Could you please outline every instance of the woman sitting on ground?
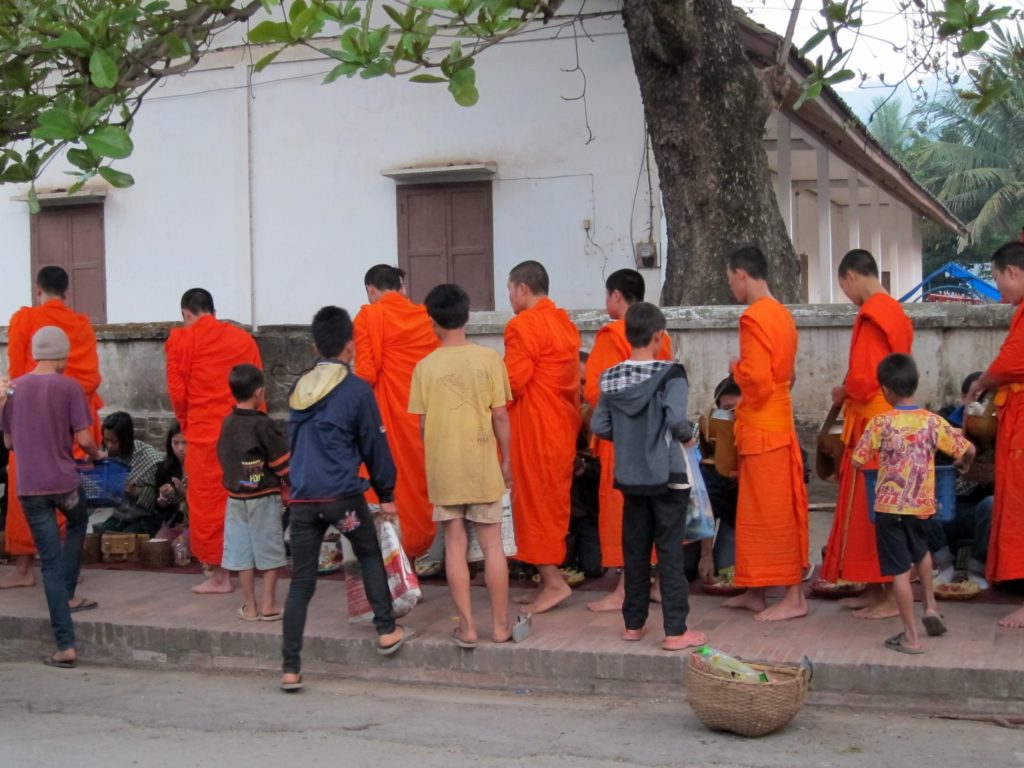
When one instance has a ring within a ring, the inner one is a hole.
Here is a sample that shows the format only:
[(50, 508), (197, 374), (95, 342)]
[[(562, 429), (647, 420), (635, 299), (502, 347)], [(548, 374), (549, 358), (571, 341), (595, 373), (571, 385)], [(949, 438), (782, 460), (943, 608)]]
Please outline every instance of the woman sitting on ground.
[(162, 526), (156, 537), (173, 541), (183, 534), (187, 532), (187, 504), (186, 499), (187, 481), (184, 471), (184, 462), (187, 444), (179, 425), (176, 421), (171, 427), (166, 438), (166, 456), (156, 470), (156, 484), (158, 491), (156, 506), (162, 517)]
[(130, 466), (125, 486), (125, 501), (106, 522), (93, 528), (110, 532), (143, 533), (152, 536), (161, 527), (162, 517), (156, 507), (157, 491), (156, 472), (163, 458), (155, 448), (134, 438), (134, 424), (130, 415), (119, 411), (108, 415), (102, 422), (103, 438), (109, 458), (119, 460)]

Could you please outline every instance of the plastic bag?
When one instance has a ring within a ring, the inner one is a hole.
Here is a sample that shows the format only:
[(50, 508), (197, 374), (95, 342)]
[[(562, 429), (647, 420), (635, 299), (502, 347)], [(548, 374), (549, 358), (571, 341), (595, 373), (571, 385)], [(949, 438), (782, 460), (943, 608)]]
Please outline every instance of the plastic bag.
[[(514, 557), (517, 553), (517, 547), (512, 512), (510, 492), (506, 491), (502, 499), (503, 511), (501, 525), (501, 534), (503, 550), (506, 557)], [(484, 561), (484, 555), (479, 543), (475, 526), (472, 522), (467, 520), (465, 525), (467, 533), (468, 542), (467, 557), (468, 562), (480, 562)]]
[[(377, 533), (392, 600), (392, 608), (395, 618), (400, 617), (410, 612), (417, 604), (421, 598), (422, 594), (417, 577), (401, 545), (399, 533), (396, 524), (377, 517), (376, 522)], [(373, 611), (367, 598), (358, 560), (345, 561), (346, 596), (350, 623), (366, 623), (373, 620)]]
[(687, 475), (691, 487), (686, 515), (684, 533), (684, 542), (691, 542), (715, 537), (715, 521), (711, 502), (700, 467), (701, 455), (699, 446), (695, 444), (691, 447), (683, 446)]

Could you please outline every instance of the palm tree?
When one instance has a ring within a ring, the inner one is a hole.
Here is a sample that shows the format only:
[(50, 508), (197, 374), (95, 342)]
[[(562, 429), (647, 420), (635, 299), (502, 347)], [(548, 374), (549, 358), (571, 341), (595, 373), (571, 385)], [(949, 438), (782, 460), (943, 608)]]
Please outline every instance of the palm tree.
[(997, 84), (999, 95), (981, 110), (973, 94), (957, 93), (943, 102), (927, 105), (918, 111), (939, 139), (920, 142), (912, 149), (910, 161), (920, 179), (955, 214), (968, 224), (969, 239), (961, 239), (959, 247), (991, 237), (1001, 241), (1016, 238), (1024, 212), (1024, 61), (1018, 56), (1024, 45), (1024, 34), (1018, 24), (1015, 34), (996, 30), (996, 44), (992, 52), (985, 54), (980, 76)]
[(903, 114), (901, 100), (892, 98), (878, 97), (873, 100), (871, 115), (868, 121), (868, 127), (873, 136), (886, 151), (897, 159), (901, 159), (915, 137), (911, 113)]

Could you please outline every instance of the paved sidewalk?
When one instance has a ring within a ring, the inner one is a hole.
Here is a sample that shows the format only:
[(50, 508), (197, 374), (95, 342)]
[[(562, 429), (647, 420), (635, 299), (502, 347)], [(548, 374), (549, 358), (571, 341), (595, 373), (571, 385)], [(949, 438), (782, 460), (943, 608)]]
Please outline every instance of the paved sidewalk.
[[(402, 623), (415, 629), (418, 636), (393, 658), (378, 657), (372, 627), (347, 623), (343, 582), (322, 580), (311, 607), (303, 657), (305, 673), (408, 682), (424, 682), (494, 688), (681, 698), (684, 655), (661, 651), (660, 610), (654, 607), (648, 636), (639, 644), (620, 641), (621, 616), (588, 612), (584, 606), (596, 593), (580, 591), (551, 613), (534, 617), (535, 635), (524, 643), (497, 645), (484, 642), (474, 651), (459, 650), (447, 635), (456, 622), (446, 587), (424, 585), (425, 600)], [(773, 624), (756, 623), (749, 613), (720, 608), (721, 597), (693, 596), (691, 627), (707, 633), (712, 646), (747, 659), (798, 663), (806, 654), (816, 668), (812, 689), (816, 701), (869, 705), (884, 695), (913, 700), (919, 709), (1007, 711), (1024, 699), (1024, 631), (997, 628), (995, 620), (1007, 612), (1005, 604), (942, 603), (950, 632), (942, 638), (928, 640), (928, 653), (909, 657), (883, 648), (882, 639), (898, 631), (899, 620), (860, 621), (832, 601), (810, 600), (810, 615), (803, 620)], [(89, 569), (78, 593), (100, 601), (99, 609), (74, 615), (82, 663), (150, 665), (173, 669), (278, 671), (280, 661), (280, 623), (245, 623), (235, 616), (241, 594), (195, 596), (188, 590), (199, 579), (193, 575)], [(0, 591), (0, 656), (9, 659), (40, 657), (53, 649), (42, 588)], [(474, 587), (478, 621), (486, 630), (485, 590)]]

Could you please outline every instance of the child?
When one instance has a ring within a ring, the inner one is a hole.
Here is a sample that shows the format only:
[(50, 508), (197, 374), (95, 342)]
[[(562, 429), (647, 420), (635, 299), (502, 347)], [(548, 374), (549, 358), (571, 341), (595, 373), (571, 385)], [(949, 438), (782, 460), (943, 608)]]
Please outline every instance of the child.
[(638, 302), (625, 312), (625, 333), (633, 351), (629, 359), (603, 372), (600, 381), (601, 395), (590, 424), (594, 434), (615, 444), (615, 485), (624, 495), (622, 546), (624, 554), (625, 596), (622, 611), (625, 624), (624, 641), (640, 641), (644, 635), (650, 600), (650, 554), (652, 545), (656, 548), (660, 572), (665, 635), (661, 648), (672, 652), (706, 643), (705, 635), (687, 629), (688, 602), (683, 543), (689, 488), (681, 442), (693, 439), (687, 419), (687, 382), (684, 368), (677, 363), (655, 359), (664, 342), (666, 319), (660, 310), (650, 303)]
[[(407, 639), (406, 631), (394, 621), (391, 596), (374, 521), (363, 494), (371, 484), (378, 497), (381, 517), (393, 520), (397, 515), (394, 499), (396, 472), (372, 388), (350, 372), (355, 350), (353, 322), (346, 310), (329, 305), (316, 313), (310, 330), (320, 358), (315, 367), (300, 378), (289, 397), (289, 421), (292, 453), (290, 479), (292, 578), (284, 610), (281, 689), (288, 692), (301, 690), (300, 655), (308, 605), (315, 592), (321, 545), (328, 526), (335, 525), (348, 539), (359, 562), (366, 594), (374, 614), (373, 621), (378, 634), (377, 653), (387, 656), (398, 651)], [(369, 472), (369, 482), (358, 475), (363, 463)]]
[[(62, 375), (70, 352), (70, 343), (64, 331), (54, 326), (44, 326), (32, 336), (32, 356), (38, 362), (32, 371), (5, 386), (6, 400), (0, 413), (0, 426), (6, 446), (17, 454), (16, 474), (17, 492), (42, 563), (42, 575), (51, 623), (58, 650), (43, 661), (48, 665), (63, 668), (75, 668), (77, 658), (71, 613), (97, 607), (97, 602), (74, 596), (79, 575), (80, 557), (88, 522), (88, 510), (79, 490), (79, 479), (72, 451), (75, 442), (95, 461), (106, 455), (96, 446), (89, 430), (92, 418), (82, 389), (75, 380)], [(63, 544), (54, 512), (55, 507), (63, 514), (67, 523)]]
[[(283, 538), (281, 484), (288, 476), (290, 453), (287, 439), (270, 417), (260, 410), (266, 404), (263, 372), (251, 364), (240, 364), (230, 370), (228, 384), (237, 404), (223, 422), (217, 446), (218, 458), (223, 471), (223, 484), (229, 495), (225, 519), (222, 566), (225, 570), (238, 572), (244, 602), (237, 610), (238, 618), (247, 621), (279, 621), (282, 616), (276, 597), (276, 587), (280, 570), (287, 562)], [(255, 568), (264, 573), (262, 596), (258, 606), (255, 593)]]
[(940, 636), (946, 632), (946, 627), (937, 609), (933, 589), (932, 562), (927, 543), (928, 519), (936, 512), (934, 458), (935, 451), (940, 450), (957, 459), (956, 464), (964, 472), (974, 457), (974, 447), (942, 418), (913, 403), (919, 377), (913, 358), (896, 352), (884, 358), (876, 371), (883, 394), (894, 410), (872, 417), (852, 455), (853, 465), (859, 469), (878, 455), (879, 465), (874, 508), (877, 515), (875, 533), (882, 575), (893, 577), (893, 590), (905, 631), (885, 640), (885, 646), (902, 653), (919, 654), (924, 652), (915, 624), (910, 574), (912, 564), (918, 568), (925, 605), (923, 621), (928, 636)]
[(445, 572), (460, 622), (450, 635), (461, 649), (474, 649), (479, 641), (472, 613), (465, 520), (473, 521), (484, 556), (485, 579), (492, 610), (492, 641), (502, 644), (512, 637), (508, 619), (508, 567), (501, 543), (502, 497), (511, 483), (508, 404), (512, 395), (504, 364), (497, 352), (468, 342), (464, 329), (469, 317), (470, 299), (458, 285), (444, 284), (431, 289), (424, 302), (442, 346), (416, 364), (410, 391), (409, 412), (419, 414), (423, 431), (429, 498), (434, 505), (433, 520), (443, 524), (445, 547)]

